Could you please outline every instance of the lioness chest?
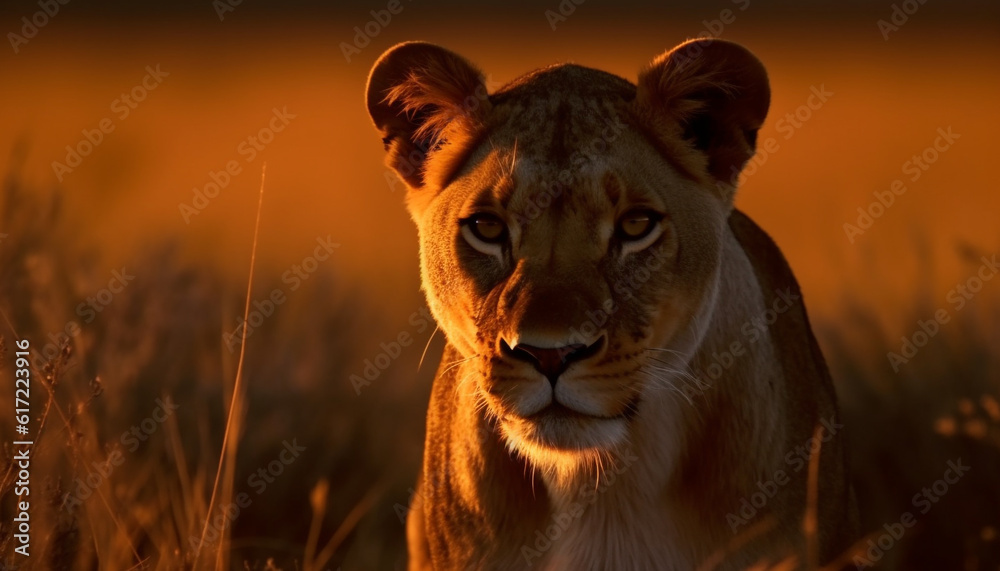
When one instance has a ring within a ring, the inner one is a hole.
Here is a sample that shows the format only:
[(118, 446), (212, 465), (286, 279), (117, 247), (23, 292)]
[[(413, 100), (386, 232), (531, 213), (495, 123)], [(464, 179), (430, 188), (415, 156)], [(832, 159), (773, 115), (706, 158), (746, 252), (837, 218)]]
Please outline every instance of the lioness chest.
[(583, 507), (583, 512), (579, 514), (579, 508), (554, 513), (549, 526), (544, 530), (537, 530), (532, 545), (521, 551), (525, 565), (536, 569), (567, 570), (641, 569), (674, 570), (688, 570), (696, 568), (697, 564), (689, 549), (680, 549), (681, 539), (666, 518), (651, 507), (627, 514), (620, 508), (599, 501)]
[(536, 529), (529, 541), (521, 550), (522, 560), (526, 567), (557, 570), (568, 569), (634, 569), (687, 570), (698, 567), (693, 548), (685, 539), (669, 506), (669, 501), (664, 495), (637, 493), (642, 487), (639, 482), (645, 479), (644, 468), (636, 454), (628, 452), (621, 455), (615, 465), (606, 468), (599, 479), (569, 484), (546, 483), (552, 508), (543, 528)]

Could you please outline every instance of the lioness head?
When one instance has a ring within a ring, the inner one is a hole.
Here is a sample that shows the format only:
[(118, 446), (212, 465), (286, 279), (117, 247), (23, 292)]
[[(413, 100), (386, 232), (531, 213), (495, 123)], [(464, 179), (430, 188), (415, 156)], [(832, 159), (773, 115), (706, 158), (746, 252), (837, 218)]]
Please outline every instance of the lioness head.
[(697, 39), (661, 55), (640, 72), (637, 84), (607, 73), (574, 65), (558, 65), (532, 72), (489, 94), (482, 73), (458, 55), (428, 43), (403, 43), (389, 50), (376, 62), (368, 81), (367, 106), (388, 150), (387, 164), (408, 184), (407, 205), (418, 227), (423, 286), (431, 309), (450, 342), (477, 373), (463, 379), (459, 390), (474, 392), (486, 414), (495, 419), (509, 447), (532, 458), (600, 452), (626, 443), (630, 418), (655, 395), (668, 389), (657, 372), (685, 364), (700, 340), (717, 291), (721, 242), (739, 172), (751, 155), (770, 102), (765, 68), (748, 50), (730, 42)]

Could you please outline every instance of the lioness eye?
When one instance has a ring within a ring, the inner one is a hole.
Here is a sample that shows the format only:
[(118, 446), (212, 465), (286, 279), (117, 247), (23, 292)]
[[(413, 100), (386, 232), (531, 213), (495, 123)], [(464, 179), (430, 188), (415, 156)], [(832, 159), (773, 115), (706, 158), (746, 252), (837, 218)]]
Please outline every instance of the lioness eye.
[(491, 214), (475, 214), (467, 220), (467, 224), (475, 237), (487, 243), (499, 243), (504, 241), (506, 237), (506, 224), (496, 216)]
[(655, 227), (660, 217), (651, 212), (639, 210), (627, 212), (618, 222), (617, 232), (620, 239), (627, 240), (637, 240), (647, 236)]

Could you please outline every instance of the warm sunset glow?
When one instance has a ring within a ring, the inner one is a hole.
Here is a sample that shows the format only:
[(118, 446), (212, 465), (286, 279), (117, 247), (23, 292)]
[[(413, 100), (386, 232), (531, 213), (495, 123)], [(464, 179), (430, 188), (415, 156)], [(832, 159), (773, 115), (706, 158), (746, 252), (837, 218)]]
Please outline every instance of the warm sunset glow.
[[(150, 568), (263, 569), (270, 558), (279, 569), (405, 569), (407, 514), (414, 499), (429, 503), (437, 485), (477, 486), (465, 475), (445, 473), (420, 485), (428, 402), (436, 370), (472, 372), (479, 356), (447, 351), (449, 327), (439, 332), (422, 288), (417, 228), (406, 205), (424, 204), (385, 163), (386, 151), (366, 108), (365, 84), (378, 56), (400, 41), (423, 40), (449, 48), (480, 67), (490, 93), (533, 69), (564, 61), (604, 70), (633, 82), (652, 58), (689, 38), (712, 36), (742, 44), (765, 65), (772, 99), (754, 154), (738, 178), (735, 204), (775, 240), (798, 280), (811, 324), (836, 386), (864, 539), (844, 560), (852, 569), (860, 557), (885, 569), (996, 569), (1000, 561), (998, 501), (1000, 284), (996, 130), (1000, 123), (1000, 11), (978, 3), (913, 0), (806, 7), (741, 0), (662, 6), (575, 0), (471, 6), (389, 0), (277, 7), (229, 0), (174, 6), (84, 6), (80, 0), (21, 1), (0, 10), (3, 127), (0, 132), (0, 402), (3, 443), (0, 569)], [(523, 483), (541, 502), (580, 471), (594, 471), (596, 496), (620, 484), (601, 482), (610, 465), (621, 467), (630, 422), (617, 410), (605, 420), (503, 418), (501, 451), (531, 464)], [(501, 263), (513, 229), (495, 210), (483, 210), (455, 229), (454, 241)], [(669, 233), (661, 215), (645, 206), (629, 210), (591, 237), (626, 236), (638, 252)], [(559, 564), (559, 540), (546, 530), (561, 519), (524, 508), (527, 535), (548, 542), (526, 561)], [(740, 540), (764, 520), (756, 516), (779, 504), (767, 491), (780, 478), (767, 470), (759, 473), (764, 500), (737, 515)], [(810, 458), (762, 441), (746, 458), (775, 457), (807, 478)], [(30, 501), (30, 559), (19, 554), (13, 534), (20, 501)], [(30, 496), (18, 492), (17, 442), (31, 440)], [(535, 437), (573, 429), (581, 451), (546, 445)], [(697, 406), (721, 386), (678, 389), (679, 406)], [(765, 325), (738, 323), (740, 348), (753, 348)], [(30, 406), (18, 404), (16, 370), (30, 372)], [(681, 384), (698, 381), (668, 360), (659, 373)], [(665, 480), (664, 488), (692, 486), (693, 470)], [(636, 402), (611, 392), (607, 399), (630, 413)], [(483, 390), (472, 378), (455, 381), (460, 392)], [(574, 539), (575, 514), (558, 533)], [(733, 414), (752, 414), (755, 404), (738, 402)], [(583, 501), (565, 488), (564, 504)], [(708, 507), (684, 507), (707, 518)]]

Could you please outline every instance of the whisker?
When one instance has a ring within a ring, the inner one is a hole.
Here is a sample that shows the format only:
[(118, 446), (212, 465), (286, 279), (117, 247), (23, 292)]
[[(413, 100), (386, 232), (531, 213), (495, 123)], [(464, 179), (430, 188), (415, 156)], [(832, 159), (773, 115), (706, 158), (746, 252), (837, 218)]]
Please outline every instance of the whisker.
[(535, 483), (536, 465), (533, 463), (531, 463), (531, 481), (532, 495), (534, 499), (535, 495)]
[(470, 360), (474, 359), (480, 356), (478, 353), (474, 355), (467, 358), (457, 360), (449, 363), (447, 367), (440, 372), (439, 375), (442, 375), (450, 370), (455, 367)]
[[(459, 379), (455, 386), (455, 394), (461, 394), (460, 391), (465, 383), (472, 377), (477, 373), (474, 371)], [(475, 392), (469, 393), (463, 396), (471, 396), (475, 397)]]
[(421, 368), (432, 340), (440, 328), (440, 324), (436, 324), (436, 328), (432, 332), (426, 343), (420, 359), (418, 365), (417, 371), (419, 372)]
[(642, 370), (641, 369), (637, 372), (648, 376), (652, 380), (656, 382), (656, 386), (667, 389), (672, 393), (680, 394), (691, 406), (695, 406), (690, 396), (681, 390), (667, 379), (661, 377), (651, 372)]
[(667, 352), (675, 354), (683, 357), (684, 355), (682, 352), (675, 350), (663, 348), (656, 348), (648, 347), (644, 350), (651, 351), (656, 351)]
[(517, 139), (516, 136), (513, 145), (513, 149), (511, 153), (511, 159), (508, 173), (508, 177), (513, 177), (516, 162), (517, 150)]
[[(601, 471), (600, 472), (599, 454), (588, 454), (587, 459), (588, 463), (592, 462), (593, 466), (592, 466), (595, 476), (595, 481), (594, 492), (599, 488), (600, 477)], [(586, 473), (586, 470), (583, 471)]]
[(695, 381), (699, 380), (691, 372), (684, 370), (671, 367), (665, 367), (648, 364), (643, 366), (653, 369), (678, 374), (686, 378)]
[(676, 361), (668, 361), (654, 357), (648, 357), (648, 359), (656, 362), (664, 364), (673, 366), (675, 365), (681, 367), (685, 369), (690, 369), (687, 363)]
[(661, 371), (675, 375), (683, 382), (684, 386), (691, 384), (686, 381), (691, 381), (694, 385), (694, 386), (700, 390), (701, 384), (700, 379), (688, 372), (681, 370), (665, 367), (659, 367), (647, 364), (645, 367), (656, 370)]

